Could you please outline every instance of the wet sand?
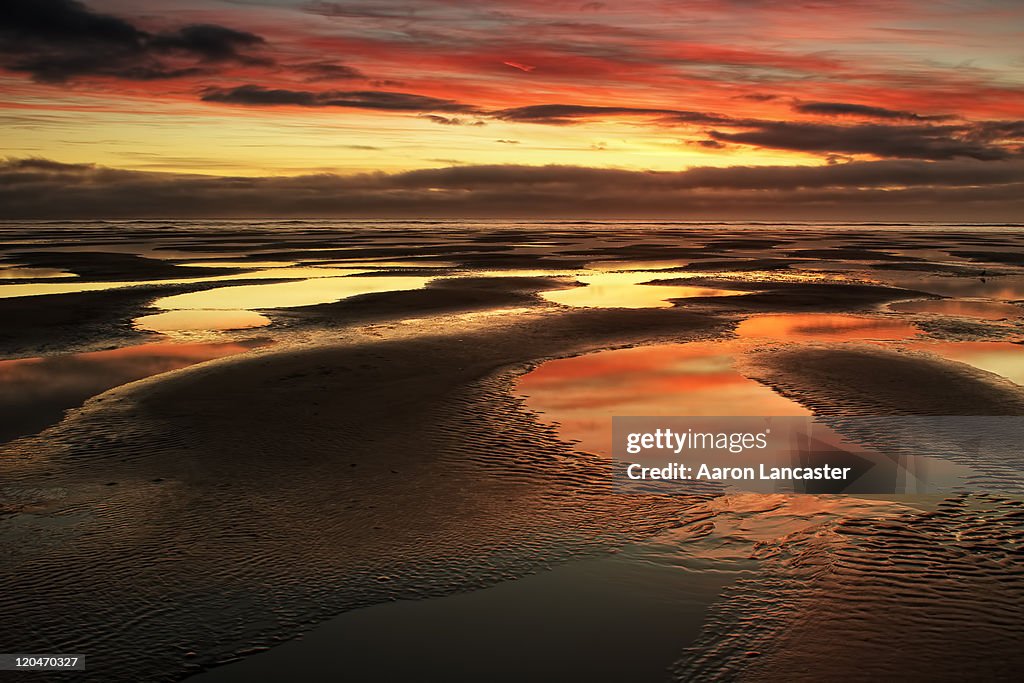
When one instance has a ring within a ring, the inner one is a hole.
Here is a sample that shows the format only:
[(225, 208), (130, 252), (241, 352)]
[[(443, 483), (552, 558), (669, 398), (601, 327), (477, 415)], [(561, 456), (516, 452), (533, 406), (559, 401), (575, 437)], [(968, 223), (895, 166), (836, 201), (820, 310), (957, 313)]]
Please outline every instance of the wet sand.
[[(25, 512), (11, 530), (22, 549), (5, 561), (3, 595), (18, 595), (18, 613), (44, 631), (80, 634), (93, 642), (94, 657), (114, 670), (154, 680), (172, 680), (191, 669), (212, 665), (246, 642), (264, 645), (335, 613), (384, 600), (440, 595), (508, 580), (570, 558), (601, 552), (675, 525), (687, 501), (610, 497), (603, 461), (576, 454), (521, 408), (506, 388), (510, 372), (538, 359), (639, 340), (691, 339), (720, 333), (726, 328), (712, 318), (671, 310), (582, 312), (542, 316), (441, 335), (278, 353), (202, 367), (106, 394), (40, 437), (19, 440), (4, 449), (2, 466), (8, 512)], [(135, 623), (130, 651), (99, 643), (107, 628), (152, 610), (174, 614), (174, 632), (163, 619)], [(46, 556), (83, 569), (55, 584), (32, 567)], [(219, 654), (185, 658), (203, 633), (219, 633)], [(5, 640), (25, 649), (38, 636), (5, 632)], [(111, 577), (116, 577), (118, 600), (110, 601)], [(71, 521), (54, 529), (50, 518)]]
[(824, 347), (810, 346), (770, 350), (748, 357), (744, 369), (745, 373), (771, 386), (784, 395), (792, 397), (822, 413), (848, 414), (852, 411), (869, 411), (875, 415), (971, 415), (988, 416), (1024, 414), (1024, 393), (1019, 386), (992, 373), (949, 362), (931, 355), (900, 350), (890, 351), (871, 346), (845, 345)]
[[(8, 244), (8, 262), (69, 269), (100, 281), (170, 279), (168, 283), (88, 292), (0, 298), (0, 311), (19, 321), (0, 340), (5, 358), (120, 346), (160, 338), (131, 326), (161, 297), (223, 286), (262, 286), (279, 280), (174, 283), (192, 259), (296, 265), (323, 261), (340, 268), (376, 257), (389, 263), (359, 277), (422, 276), (423, 288), (366, 293), (328, 303), (252, 308), (272, 323), (257, 330), (211, 331), (204, 342), (237, 343), (267, 333), (276, 345), (140, 379), (129, 375), (79, 392), (58, 407), (73, 408), (59, 424), (0, 446), (0, 534), (11, 551), (0, 564), (0, 607), (19, 618), (0, 629), (8, 651), (87, 651), (91, 670), (78, 680), (176, 681), (211, 668), (210, 680), (259, 680), (261, 656), (289, 665), (291, 657), (328, 666), (333, 639), (371, 638), (375, 646), (396, 621), (409, 627), (395, 642), (421, 635), (424, 661), (446, 669), (453, 653), (431, 646), (425, 624), (489, 614), (496, 638), (550, 608), (544, 594), (579, 568), (623, 552), (641, 566), (655, 546), (664, 567), (682, 559), (699, 565), (702, 590), (679, 607), (679, 633), (656, 644), (657, 662), (642, 679), (685, 678), (788, 680), (825, 672), (836, 677), (893, 676), (910, 660), (933, 681), (947, 672), (998, 679), (1019, 668), (1019, 558), (1006, 549), (1020, 533), (1019, 500), (968, 497), (906, 510), (808, 495), (809, 509), (776, 500), (622, 495), (612, 490), (607, 459), (584, 450), (516, 395), (517, 378), (546, 361), (615, 348), (654, 344), (700, 345), (734, 337), (751, 349), (735, 367), (816, 414), (1024, 415), (1024, 388), (1009, 379), (907, 344), (950, 339), (934, 330), (960, 329), (958, 340), (1020, 341), (1015, 325), (995, 322), (983, 333), (951, 309), (889, 310), (889, 302), (994, 296), (990, 303), (1008, 305), (1017, 294), (1017, 271), (985, 280), (930, 265), (936, 245), (948, 245), (949, 261), (976, 268), (985, 235), (948, 232), (924, 241), (916, 231), (777, 229), (761, 234), (684, 226), (529, 226), (508, 230), (443, 226), (299, 227), (281, 235), (263, 228), (124, 231), (139, 259), (88, 256), (110, 229), (79, 229), (82, 253), (71, 260), (33, 256)], [(878, 617), (921, 597), (917, 611), (899, 620), (910, 654), (879, 647), (890, 635)], [(631, 262), (613, 300), (592, 284), (604, 261)], [(740, 549), (731, 561), (750, 573), (713, 581), (726, 537)], [(673, 614), (638, 598), (636, 619), (670, 628)], [(638, 263), (692, 258), (670, 272), (637, 277)], [(971, 538), (992, 558), (979, 574), (968, 570)], [(565, 628), (579, 622), (587, 596), (569, 593)], [(729, 290), (730, 296), (677, 297), (678, 286)], [(626, 608), (610, 597), (590, 619), (618, 619)], [(315, 644), (273, 648), (323, 623)], [(781, 511), (788, 521), (762, 537), (749, 531)], [(1024, 235), (1004, 230), (990, 239), (1024, 247)], [(841, 313), (848, 317), (807, 322), (779, 316)], [(541, 657), (546, 649), (522, 634), (512, 641)], [(908, 546), (919, 561), (893, 564), (890, 558)], [(455, 263), (434, 270), (415, 267), (415, 259)], [(874, 267), (886, 263), (922, 265), (920, 272)], [(629, 670), (629, 658), (609, 661), (603, 670)], [(170, 271), (146, 262), (174, 253)], [(482, 657), (466, 680), (478, 680), (488, 661)], [(571, 663), (565, 675), (602, 670)], [(588, 641), (576, 638), (576, 661), (585, 654)], [(571, 306), (548, 295), (573, 291)], [(857, 663), (868, 650), (878, 655), (867, 667)], [(1013, 270), (1014, 259), (1002, 258), (993, 265)], [(925, 598), (900, 587), (917, 583)], [(956, 567), (956, 582), (937, 575)], [(957, 631), (975, 631), (955, 645)], [(830, 659), (837, 638), (846, 644)]]

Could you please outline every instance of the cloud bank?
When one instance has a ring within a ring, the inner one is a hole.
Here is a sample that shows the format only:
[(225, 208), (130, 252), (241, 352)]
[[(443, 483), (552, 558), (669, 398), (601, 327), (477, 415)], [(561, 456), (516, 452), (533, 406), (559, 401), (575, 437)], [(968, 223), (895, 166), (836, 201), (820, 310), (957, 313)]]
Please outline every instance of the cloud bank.
[(790, 220), (946, 220), (953, 212), (971, 215), (976, 221), (1018, 221), (1024, 214), (1024, 158), (999, 161), (960, 160), (940, 162), (896, 160), (856, 162), (820, 167), (798, 166), (703, 168), (667, 173), (561, 166), (490, 165), (427, 169), (393, 174), (375, 173), (343, 176), (323, 174), (288, 177), (228, 177), (128, 171), (84, 164), (65, 164), (43, 159), (12, 159), (0, 164), (0, 219), (194, 218), (269, 217), (404, 218), (630, 218)]

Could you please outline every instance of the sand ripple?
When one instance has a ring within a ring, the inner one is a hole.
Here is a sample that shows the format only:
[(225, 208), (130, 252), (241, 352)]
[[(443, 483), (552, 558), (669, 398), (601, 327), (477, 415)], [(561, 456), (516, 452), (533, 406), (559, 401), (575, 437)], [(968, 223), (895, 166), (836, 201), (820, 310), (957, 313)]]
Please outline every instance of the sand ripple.
[(1019, 646), (1024, 630), (1019, 607), (1024, 596), (1024, 560), (1019, 549), (1024, 538), (1024, 502), (987, 494), (964, 495), (945, 500), (935, 510), (890, 516), (862, 515), (824, 524), (762, 546), (756, 554), (764, 560), (761, 573), (726, 589), (726, 599), (715, 608), (701, 638), (674, 669), (678, 680), (1004, 680), (1017, 680), (1024, 656)]

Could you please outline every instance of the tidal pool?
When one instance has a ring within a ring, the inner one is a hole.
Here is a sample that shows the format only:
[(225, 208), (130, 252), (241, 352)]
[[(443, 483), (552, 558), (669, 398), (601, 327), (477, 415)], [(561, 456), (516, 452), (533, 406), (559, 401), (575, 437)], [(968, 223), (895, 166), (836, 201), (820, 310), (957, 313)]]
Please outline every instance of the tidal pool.
[(640, 272), (609, 272), (578, 275), (576, 279), (587, 286), (543, 292), (541, 296), (548, 301), (574, 307), (639, 308), (673, 307), (673, 303), (668, 299), (741, 295), (749, 292), (708, 287), (699, 285), (662, 285), (644, 284), (666, 275), (655, 271)]
[[(747, 339), (645, 346), (590, 354), (546, 362), (520, 378), (516, 390), (525, 397), (525, 405), (557, 428), (560, 437), (575, 444), (583, 451), (612, 458), (612, 418), (618, 416), (652, 417), (663, 416), (696, 417), (767, 417), (806, 416), (814, 445), (811, 451), (782, 449), (793, 462), (769, 462), (767, 466), (795, 464), (806, 456), (834, 466), (838, 464), (856, 466), (857, 478), (833, 484), (768, 485), (755, 481), (739, 485), (738, 490), (865, 493), (915, 493), (948, 488), (961, 483), (971, 470), (947, 460), (911, 454), (888, 454), (862, 448), (842, 436), (823, 421), (813, 417), (810, 410), (737, 371), (734, 360), (752, 347)], [(755, 452), (746, 464), (756, 468), (761, 461)], [(729, 491), (737, 490), (731, 483), (726, 485)], [(726, 432), (731, 421), (725, 419)]]
[(263, 339), (243, 342), (183, 344), (160, 342), (102, 351), (0, 361), (0, 409), (6, 418), (0, 423), (0, 443), (21, 436), (34, 433), (59, 421), (65, 410), (81, 405), (87, 399), (114, 387), (147, 377), (217, 358), (242, 353), (266, 344)]
[(244, 310), (184, 310), (168, 311), (161, 313), (139, 317), (133, 321), (133, 325), (137, 330), (157, 332), (220, 331), (257, 328), (271, 324), (270, 319), (254, 311)]
[(154, 302), (154, 307), (165, 310), (224, 310), (285, 308), (329, 303), (360, 294), (417, 289), (421, 288), (432, 278), (416, 276), (398, 276), (364, 277), (327, 277), (280, 283), (231, 286), (161, 298)]
[(810, 314), (769, 314), (752, 316), (739, 323), (735, 334), (741, 338), (762, 338), (801, 341), (901, 340), (917, 336), (921, 333), (915, 326), (895, 316), (868, 316), (814, 313)]
[(589, 452), (610, 455), (611, 417), (617, 415), (652, 416), (759, 416), (810, 415), (810, 411), (739, 373), (733, 367), (735, 345), (725, 342), (656, 345), (602, 352), (546, 362), (519, 379), (516, 391), (526, 396), (526, 406), (543, 414), (545, 419), (557, 423), (562, 438), (579, 442), (579, 448)]

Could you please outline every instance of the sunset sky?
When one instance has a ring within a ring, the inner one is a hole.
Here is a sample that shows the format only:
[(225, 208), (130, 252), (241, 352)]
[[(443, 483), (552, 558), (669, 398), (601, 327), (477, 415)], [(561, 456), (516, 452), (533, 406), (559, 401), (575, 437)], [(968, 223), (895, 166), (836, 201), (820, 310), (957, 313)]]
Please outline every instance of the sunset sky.
[(0, 217), (271, 216), (617, 216), (1008, 220), (1024, 219), (1024, 3), (1013, 0), (827, 0), (787, 3), (753, 0), (566, 2), (547, 0), (370, 0), (331, 2), (300, 0), (5, 0), (0, 6), (0, 147), (8, 160), (0, 165)]

